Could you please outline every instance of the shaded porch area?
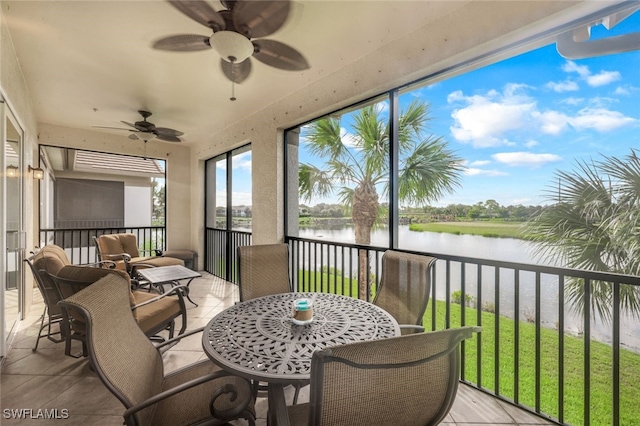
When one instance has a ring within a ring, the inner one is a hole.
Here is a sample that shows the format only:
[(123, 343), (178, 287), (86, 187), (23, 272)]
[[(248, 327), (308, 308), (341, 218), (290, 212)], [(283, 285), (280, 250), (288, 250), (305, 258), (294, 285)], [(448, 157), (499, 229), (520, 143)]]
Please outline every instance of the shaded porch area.
[[(40, 294), (36, 289), (34, 295), (35, 304), (28, 318), (23, 322), (22, 327), (3, 366), (0, 380), (2, 389), (0, 407), (4, 410), (32, 409), (34, 417), (38, 409), (57, 410), (58, 416), (69, 415), (62, 422), (67, 425), (122, 425), (123, 406), (106, 388), (89, 368), (87, 361), (64, 356), (63, 344), (55, 344), (45, 339), (41, 340), (39, 350), (33, 354), (32, 349), (38, 329), (39, 319), (43, 306)], [(461, 383), (456, 401), (444, 424), (455, 425), (539, 425), (554, 424), (465, 385)], [(203, 277), (193, 281), (191, 285), (191, 296), (199, 306), (188, 305), (188, 330), (205, 325), (216, 314), (238, 301), (237, 286), (203, 271)], [(201, 348), (201, 334), (183, 340), (179, 345), (165, 353), (165, 365), (170, 371), (207, 357)], [(260, 397), (257, 403), (258, 425), (266, 425), (266, 399)], [(43, 424), (41, 419), (3, 419), (2, 424), (13, 425)], [(304, 402), (308, 395), (308, 387), (302, 390), (300, 401)], [(288, 395), (288, 403), (292, 401), (293, 391), (292, 387)]]

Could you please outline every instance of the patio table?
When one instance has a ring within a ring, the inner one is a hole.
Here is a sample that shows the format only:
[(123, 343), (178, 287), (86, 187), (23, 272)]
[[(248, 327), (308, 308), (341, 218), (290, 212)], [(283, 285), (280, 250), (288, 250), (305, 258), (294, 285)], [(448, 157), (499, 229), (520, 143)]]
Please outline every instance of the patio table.
[[(203, 276), (199, 273), (180, 265), (170, 265), (172, 266), (167, 266), (144, 268), (137, 269), (137, 273), (151, 284), (159, 289), (162, 294), (164, 291), (164, 284), (169, 284), (173, 286), (179, 285), (180, 281), (187, 280), (186, 286), (188, 287), (193, 279)], [(197, 306), (197, 304), (190, 299), (188, 291), (184, 293), (186, 297), (193, 305)]]
[[(397, 322), (388, 312), (368, 302), (344, 296), (321, 293), (284, 293), (249, 300), (235, 304), (213, 317), (204, 329), (202, 341), (203, 348), (210, 359), (228, 371), (251, 380), (279, 384), (302, 384), (310, 380), (311, 360), (313, 352), (330, 346), (400, 336), (400, 330)], [(311, 299), (314, 307), (314, 321), (307, 325), (295, 325), (291, 318), (293, 302), (301, 298)]]

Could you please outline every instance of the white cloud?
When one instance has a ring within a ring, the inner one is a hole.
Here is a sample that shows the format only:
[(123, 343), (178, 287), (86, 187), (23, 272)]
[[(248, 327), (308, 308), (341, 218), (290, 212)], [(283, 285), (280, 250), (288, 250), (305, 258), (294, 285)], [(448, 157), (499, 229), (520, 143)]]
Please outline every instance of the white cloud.
[(577, 116), (570, 119), (569, 122), (573, 127), (579, 130), (590, 129), (602, 132), (608, 131), (639, 121), (636, 119), (622, 115), (622, 113), (601, 108), (584, 108), (578, 112)]
[(586, 65), (579, 65), (572, 61), (567, 61), (561, 69), (567, 73), (577, 73), (583, 81), (584, 80), (590, 87), (597, 87), (609, 84), (620, 79), (622, 75), (617, 71), (607, 71), (603, 70), (596, 74), (593, 74)]
[(539, 142), (535, 140), (530, 140), (524, 143), (524, 144), (526, 147), (531, 148), (535, 146), (539, 145)]
[(620, 73), (616, 71), (602, 71), (598, 74), (589, 76), (586, 79), (587, 84), (593, 87), (597, 87), (609, 84), (620, 79), (621, 77)]
[(508, 176), (508, 173), (496, 170), (487, 170), (476, 168), (468, 168), (464, 170), (464, 174), (470, 176), (476, 176), (480, 175), (493, 177), (504, 176)]
[(353, 134), (348, 132), (345, 128), (341, 127), (340, 131), (340, 135), (342, 142), (345, 146), (354, 148), (357, 147), (357, 137)]
[(533, 115), (539, 122), (541, 127), (541, 131), (546, 134), (557, 135), (561, 133), (567, 129), (569, 121), (569, 117), (562, 113), (555, 111), (546, 111), (541, 113), (536, 111)]
[(470, 163), (471, 166), (475, 166), (477, 167), (486, 165), (492, 163), (488, 160), (479, 160), (475, 161), (472, 161), (474, 162)]
[(509, 166), (521, 166), (535, 168), (540, 167), (548, 163), (557, 162), (563, 160), (560, 156), (553, 154), (537, 154), (529, 152), (507, 152), (505, 153), (499, 153), (492, 155), (492, 159)]
[(572, 61), (568, 61), (563, 65), (562, 70), (565, 72), (569, 73), (573, 72), (577, 73), (580, 77), (584, 78), (588, 77), (591, 73), (588, 68), (588, 67), (583, 65), (579, 65)]
[(545, 86), (550, 89), (554, 91), (559, 93), (571, 91), (578, 91), (580, 86), (574, 81), (568, 80), (560, 82), (548, 82)]
[(452, 92), (448, 97), (449, 103), (462, 101), (467, 105), (453, 111), (452, 116), (454, 123), (450, 128), (455, 139), (464, 143), (470, 143), (475, 147), (483, 147), (502, 146), (510, 143), (499, 137), (507, 131), (522, 128), (529, 119), (536, 106), (535, 101), (520, 92), (524, 85), (507, 84), (502, 94), (494, 90), (489, 91), (486, 95), (465, 96), (461, 91)]
[(535, 112), (534, 116), (540, 123), (542, 132), (551, 135), (557, 135), (563, 132), (570, 126), (579, 131), (584, 130), (594, 130), (602, 133), (609, 131), (631, 124), (635, 123), (639, 120), (626, 116), (620, 112), (602, 108), (587, 107), (579, 110), (575, 116), (571, 116), (555, 111)]

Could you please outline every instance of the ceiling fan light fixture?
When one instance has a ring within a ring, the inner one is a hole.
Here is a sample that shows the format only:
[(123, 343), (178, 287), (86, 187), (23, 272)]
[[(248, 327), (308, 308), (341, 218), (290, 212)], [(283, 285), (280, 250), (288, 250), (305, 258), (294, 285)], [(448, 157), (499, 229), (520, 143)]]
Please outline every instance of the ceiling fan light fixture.
[(210, 44), (225, 61), (233, 63), (238, 63), (242, 62), (251, 56), (254, 51), (254, 47), (250, 40), (244, 36), (234, 31), (217, 31), (210, 38)]
[(137, 137), (137, 139), (144, 141), (145, 143), (149, 141), (153, 140), (157, 137), (156, 136), (154, 133), (148, 132), (137, 132), (133, 134)]

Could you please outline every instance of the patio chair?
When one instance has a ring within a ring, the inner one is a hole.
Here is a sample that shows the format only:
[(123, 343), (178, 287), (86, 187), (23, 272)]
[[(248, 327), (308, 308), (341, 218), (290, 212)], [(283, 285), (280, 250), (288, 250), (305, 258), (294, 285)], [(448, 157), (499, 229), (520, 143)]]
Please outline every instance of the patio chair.
[[(153, 345), (138, 327), (129, 307), (129, 292), (121, 277), (111, 274), (60, 302), (62, 307), (80, 312), (86, 323), (88, 353), (91, 365), (106, 388), (121, 401), (125, 408), (123, 415), (126, 425), (174, 426), (192, 424), (222, 424), (237, 418), (246, 418), (251, 426), (255, 424), (254, 400), (251, 395), (251, 386), (247, 380), (225, 372), (208, 359), (197, 362), (165, 375), (162, 355), (159, 348)], [(182, 338), (203, 331), (200, 328), (164, 342), (161, 346), (173, 346)]]
[[(238, 258), (238, 270), (240, 301), (244, 301), (275, 294), (292, 292), (289, 275), (289, 256), (287, 244), (268, 244), (263, 245), (239, 246), (237, 250)], [(267, 384), (254, 382), (254, 394), (257, 395), (259, 391), (267, 391)], [(303, 385), (295, 385), (294, 403), (297, 403), (300, 390)]]
[(239, 246), (237, 250), (238, 258), (239, 283), (240, 301), (244, 301), (274, 294), (291, 292), (289, 273), (289, 257), (287, 244), (270, 244), (265, 245)]
[[(47, 245), (24, 260), (29, 266), (31, 270), (35, 281), (44, 301), (44, 310), (41, 319), (40, 328), (37, 336), (35, 345), (32, 350), (33, 352), (37, 351), (40, 339), (46, 337), (51, 341), (55, 343), (62, 343), (66, 338), (62, 325), (63, 320), (61, 311), (57, 303), (60, 299), (52, 281), (49, 276), (39, 272), (42, 270), (51, 271), (54, 275), (65, 266), (70, 265), (70, 262), (66, 253), (62, 248), (56, 245)], [(58, 325), (58, 331), (52, 331), (52, 325)], [(110, 266), (116, 266), (111, 262), (106, 262)], [(46, 333), (42, 334), (45, 328), (47, 328)], [(60, 336), (60, 338), (53, 337)]]
[(423, 325), (423, 317), (429, 300), (433, 267), (437, 259), (433, 257), (400, 252), (387, 249), (382, 258), (382, 276), (373, 303), (393, 315), (400, 325), (402, 334), (424, 331)]
[[(185, 286), (177, 286), (164, 293), (159, 295), (137, 290), (131, 290), (131, 281), (126, 271), (71, 265), (67, 265), (59, 270), (57, 275), (48, 274), (55, 287), (59, 299), (65, 299), (87, 287), (106, 276), (115, 276), (119, 278), (117, 285), (125, 287), (129, 290), (129, 301), (128, 306), (133, 315), (135, 322), (145, 335), (154, 340), (164, 341), (157, 334), (167, 329), (169, 339), (174, 337), (176, 319), (181, 318), (181, 327), (177, 335), (183, 334), (187, 325), (187, 312), (184, 300), (183, 291)], [(69, 311), (62, 309), (63, 327), (66, 333), (66, 343), (65, 354), (71, 356), (71, 344), (74, 339), (83, 342), (83, 356), (87, 355), (85, 343), (86, 337), (86, 325), (83, 317), (73, 310)]]
[(137, 239), (136, 235), (131, 233), (121, 233), (119, 234), (105, 234), (94, 238), (98, 254), (101, 260), (110, 260), (116, 262), (116, 269), (124, 270), (129, 274), (132, 279), (136, 279), (136, 270), (139, 268), (178, 265), (184, 266), (184, 260), (171, 257), (165, 257), (161, 255), (155, 256), (140, 256)]
[(314, 425), (384, 426), (391, 425), (416, 426), (435, 425), (442, 421), (450, 410), (456, 396), (459, 379), (459, 343), (481, 329), (477, 327), (465, 327), (427, 333), (417, 333), (393, 338), (335, 346), (314, 353), (312, 359), (310, 397), (310, 403), (286, 406), (282, 386), (272, 385), (269, 390), (270, 425)]

